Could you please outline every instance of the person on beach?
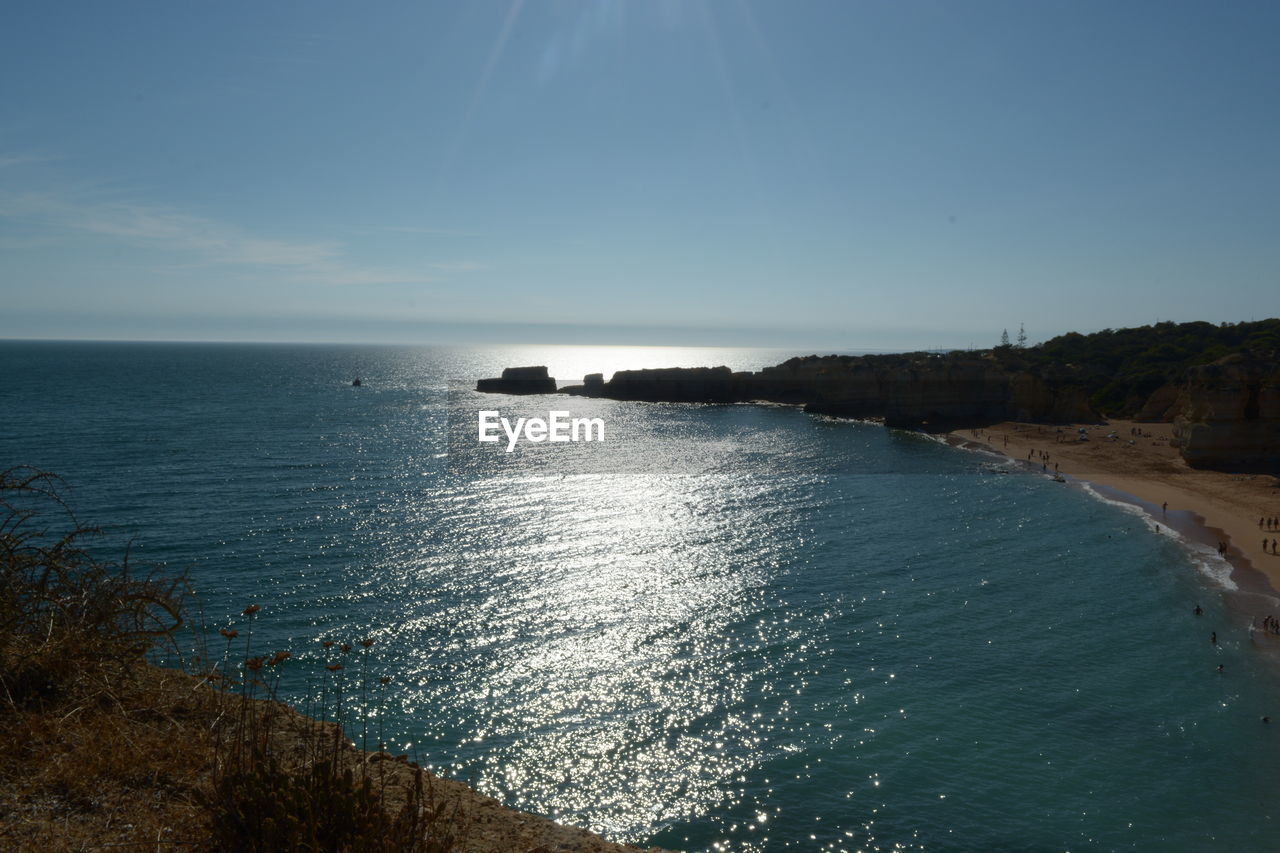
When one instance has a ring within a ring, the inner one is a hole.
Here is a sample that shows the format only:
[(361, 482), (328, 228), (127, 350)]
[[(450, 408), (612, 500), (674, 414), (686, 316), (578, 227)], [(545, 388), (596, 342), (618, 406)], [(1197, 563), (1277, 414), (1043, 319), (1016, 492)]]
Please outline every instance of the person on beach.
[(1167, 514), (1167, 505), (1168, 507), (1167, 501), (1162, 504), (1162, 513)]

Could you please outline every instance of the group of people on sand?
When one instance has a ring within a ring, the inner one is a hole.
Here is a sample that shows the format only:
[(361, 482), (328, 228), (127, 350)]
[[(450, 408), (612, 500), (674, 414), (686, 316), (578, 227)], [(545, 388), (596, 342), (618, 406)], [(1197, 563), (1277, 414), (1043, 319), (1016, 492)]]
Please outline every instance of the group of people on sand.
[[(1042, 470), (1047, 472), (1047, 463), (1050, 458), (1050, 454), (1045, 451), (1036, 450), (1033, 448), (1028, 451), (1027, 461), (1033, 461), (1038, 457), (1042, 462)], [(1059, 463), (1054, 463), (1054, 472), (1056, 476), (1059, 472)]]
[(1268, 615), (1262, 618), (1261, 623), (1264, 630), (1268, 633), (1276, 635), (1280, 635), (1280, 621), (1274, 615)]
[[(1280, 518), (1263, 516), (1259, 518), (1258, 528), (1268, 531), (1280, 531)], [(1262, 549), (1264, 553), (1268, 552), (1274, 555), (1280, 555), (1280, 551), (1277, 550), (1278, 542), (1274, 537), (1269, 540), (1265, 536), (1262, 540)]]
[[(981, 437), (985, 431), (983, 428), (974, 428), (970, 430), (972, 436), (976, 438)], [(1009, 437), (1006, 433), (1003, 437), (1003, 444), (1006, 448), (1009, 443)]]

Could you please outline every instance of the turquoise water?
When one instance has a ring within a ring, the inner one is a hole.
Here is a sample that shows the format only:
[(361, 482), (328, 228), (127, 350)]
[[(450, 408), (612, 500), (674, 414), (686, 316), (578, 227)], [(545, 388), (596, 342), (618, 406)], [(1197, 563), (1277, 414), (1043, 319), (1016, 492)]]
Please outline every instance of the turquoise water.
[(30, 463), (65, 475), (79, 514), (108, 528), (104, 549), (133, 539), (133, 556), (189, 572), (212, 625), (237, 624), (246, 604), (262, 605), (255, 643), (296, 651), (282, 692), (304, 704), (325, 661), (317, 640), (374, 638), (370, 671), (393, 678), (374, 724), (393, 745), (518, 807), (585, 825), (622, 840), (694, 850), (1215, 851), (1272, 849), (1280, 733), (1259, 717), (1280, 714), (1280, 672), (1250, 646), (1244, 621), (1225, 605), (1214, 571), (1140, 518), (1083, 493), (917, 435), (765, 406), (672, 406), (556, 398), (555, 406), (606, 421), (606, 443), (526, 446), (509, 455), (473, 441), (477, 409), (545, 415), (550, 399), (477, 396), (466, 386), (511, 364), (546, 363), (562, 381), (622, 367), (718, 364), (749, 370), (790, 356), (773, 351), (547, 347), (497, 349), (0, 343), (0, 465)]

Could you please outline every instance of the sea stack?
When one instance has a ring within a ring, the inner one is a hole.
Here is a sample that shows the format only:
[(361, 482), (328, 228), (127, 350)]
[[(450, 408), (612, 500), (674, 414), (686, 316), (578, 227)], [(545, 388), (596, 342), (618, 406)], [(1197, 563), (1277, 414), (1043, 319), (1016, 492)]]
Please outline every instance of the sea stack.
[(504, 369), (501, 378), (480, 379), (477, 383), (476, 390), (480, 392), (514, 394), (521, 395), (555, 393), (557, 388), (555, 379), (548, 376), (548, 369), (544, 366), (532, 366), (528, 367), (513, 367)]

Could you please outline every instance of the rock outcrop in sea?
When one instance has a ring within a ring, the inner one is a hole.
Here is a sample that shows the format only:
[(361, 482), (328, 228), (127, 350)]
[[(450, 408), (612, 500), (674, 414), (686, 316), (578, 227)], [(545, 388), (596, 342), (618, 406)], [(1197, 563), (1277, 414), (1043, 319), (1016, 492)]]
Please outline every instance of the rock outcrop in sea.
[(504, 369), (501, 378), (480, 379), (477, 383), (476, 390), (481, 392), (515, 394), (519, 395), (555, 393), (558, 388), (555, 379), (549, 376), (547, 366), (531, 366), (529, 367), (512, 367)]

